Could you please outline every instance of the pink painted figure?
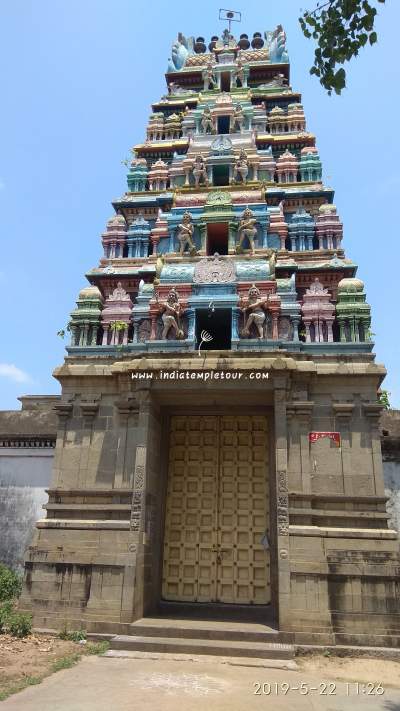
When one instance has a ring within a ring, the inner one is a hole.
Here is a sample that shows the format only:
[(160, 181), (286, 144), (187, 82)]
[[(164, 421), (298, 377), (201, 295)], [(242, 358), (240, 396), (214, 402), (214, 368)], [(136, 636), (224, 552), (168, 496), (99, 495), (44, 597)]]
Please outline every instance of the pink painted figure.
[(180, 253), (182, 256), (187, 245), (189, 250), (190, 254), (196, 254), (196, 249), (193, 241), (194, 227), (192, 223), (192, 217), (190, 213), (186, 211), (183, 216), (181, 225), (179, 223), (177, 236), (180, 244)]
[(159, 309), (162, 314), (163, 329), (161, 337), (163, 340), (167, 339), (170, 329), (173, 329), (176, 339), (183, 339), (184, 333), (179, 324), (180, 316), (182, 312), (179, 301), (179, 297), (178, 293), (175, 289), (171, 289), (167, 296), (166, 301), (159, 303)]
[[(245, 323), (243, 331), (243, 335), (247, 337), (251, 335), (250, 330), (253, 323), (256, 327), (259, 339), (264, 339), (264, 326), (266, 319), (265, 309), (267, 306), (267, 300), (261, 297), (261, 294), (258, 288), (253, 284), (248, 291), (248, 299), (246, 304), (240, 308), (245, 318)], [(246, 315), (247, 311), (249, 314), (246, 320)]]
[(237, 251), (239, 252), (243, 251), (242, 244), (245, 238), (248, 238), (250, 245), (251, 253), (254, 257), (255, 251), (255, 238), (257, 234), (256, 222), (257, 222), (251, 209), (247, 207), (244, 211), (241, 218), (239, 225), (238, 232), (239, 239), (237, 247)]
[(201, 181), (206, 185), (208, 185), (209, 181), (208, 179), (205, 160), (202, 154), (197, 154), (194, 160), (193, 172), (196, 188)]

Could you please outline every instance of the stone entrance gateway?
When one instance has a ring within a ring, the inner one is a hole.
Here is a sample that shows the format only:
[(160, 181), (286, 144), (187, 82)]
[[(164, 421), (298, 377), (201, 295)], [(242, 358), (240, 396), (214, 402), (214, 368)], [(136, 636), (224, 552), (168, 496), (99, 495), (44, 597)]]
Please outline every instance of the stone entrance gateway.
[(243, 607), (247, 617), (269, 618), (280, 634), (294, 636), (296, 644), (393, 645), (400, 644), (400, 560), (397, 533), (388, 527), (379, 433), (379, 389), (386, 371), (375, 359), (364, 283), (342, 246), (343, 228), (331, 188), (322, 182), (322, 167), (311, 126), (307, 127), (300, 94), (292, 89), (285, 33), (280, 25), (274, 30), (236, 38), (227, 30), (208, 44), (180, 34), (174, 42), (166, 76), (168, 91), (153, 106), (143, 143), (136, 144), (128, 176), (128, 191), (112, 202), (115, 212), (102, 235), (103, 257), (86, 275), (90, 284), (81, 289), (69, 323), (71, 340), (64, 363), (54, 372), (62, 387), (53, 474), (46, 510), (27, 553), (21, 608), (33, 612), (35, 627), (130, 635), (141, 619), (172, 609), (220, 614), (232, 606), (235, 620)]
[(162, 598), (169, 601), (214, 602), (245, 604), (266, 604), (270, 602), (270, 576), (267, 537), (269, 526), (269, 497), (268, 426), (267, 417), (260, 415), (190, 415), (172, 416), (170, 422), (168, 478), (165, 523)]

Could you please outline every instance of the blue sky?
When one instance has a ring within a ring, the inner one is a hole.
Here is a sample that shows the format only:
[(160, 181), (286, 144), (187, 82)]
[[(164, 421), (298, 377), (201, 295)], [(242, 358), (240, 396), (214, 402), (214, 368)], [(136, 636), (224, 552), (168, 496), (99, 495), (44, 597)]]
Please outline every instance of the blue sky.
[[(97, 264), (101, 251), (100, 235), (111, 212), (111, 200), (124, 192), (126, 168), (120, 162), (128, 156), (130, 147), (143, 139), (151, 102), (165, 92), (164, 75), (172, 41), (178, 32), (209, 38), (225, 27), (218, 19), (219, 3), (204, 0), (200, 3), (118, 0), (2, 0), (0, 11), (1, 94), (3, 107), (0, 116), (0, 202), (2, 259), (0, 263), (0, 409), (18, 408), (17, 396), (25, 393), (46, 394), (59, 392), (59, 386), (50, 373), (63, 360), (65, 343), (55, 335), (66, 323), (79, 289), (85, 284), (84, 273)], [(377, 360), (385, 363), (389, 373), (384, 386), (391, 391), (392, 404), (400, 407), (400, 391), (395, 371), (398, 366), (398, 238), (396, 233), (400, 187), (400, 164), (397, 114), (399, 110), (397, 61), (400, 2), (391, 0), (381, 7), (377, 25), (379, 44), (364, 50), (348, 69), (348, 90), (340, 97), (328, 97), (316, 79), (309, 76), (314, 44), (302, 36), (297, 20), (301, 6), (312, 10), (316, 1), (278, 0), (249, 0), (233, 8), (244, 12), (240, 31), (251, 33), (274, 28), (280, 21), (286, 29), (292, 67), (291, 82), (295, 90), (301, 90), (309, 129), (317, 135), (317, 143), (323, 163), (325, 182), (336, 189), (335, 201), (345, 226), (345, 253), (359, 265), (358, 276), (366, 282), (367, 296), (372, 308)]]

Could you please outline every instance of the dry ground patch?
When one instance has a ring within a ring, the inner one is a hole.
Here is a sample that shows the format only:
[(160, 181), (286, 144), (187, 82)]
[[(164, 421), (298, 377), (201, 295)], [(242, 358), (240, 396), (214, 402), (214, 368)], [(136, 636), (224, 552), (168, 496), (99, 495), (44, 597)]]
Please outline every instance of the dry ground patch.
[(308, 674), (316, 675), (335, 680), (348, 681), (357, 681), (361, 683), (379, 683), (384, 687), (400, 688), (400, 661), (395, 661), (376, 658), (358, 656), (352, 657), (325, 656), (321, 654), (306, 654), (308, 655), (295, 657), (300, 670)]
[(21, 690), (27, 686), (40, 683), (42, 679), (54, 672), (74, 665), (83, 654), (97, 654), (105, 651), (103, 643), (97, 645), (88, 643), (84, 645), (70, 641), (62, 640), (57, 637), (33, 634), (21, 639), (3, 633), (0, 637), (0, 701), (4, 700), (9, 695)]

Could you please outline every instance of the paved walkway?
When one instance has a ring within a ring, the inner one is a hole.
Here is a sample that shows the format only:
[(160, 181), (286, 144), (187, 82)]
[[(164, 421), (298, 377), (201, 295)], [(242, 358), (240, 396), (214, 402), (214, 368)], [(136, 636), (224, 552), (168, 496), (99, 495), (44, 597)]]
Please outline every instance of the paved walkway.
[[(1, 709), (5, 711), (229, 711), (348, 711), (400, 711), (400, 690), (386, 690), (383, 696), (366, 696), (352, 684), (348, 687), (342, 682), (324, 686), (322, 677), (312, 677), (296, 671), (282, 669), (222, 663), (217, 657), (194, 662), (189, 659), (174, 660), (170, 659), (85, 657), (76, 667), (53, 674), (40, 685), (29, 688), (2, 703)], [(299, 687), (302, 681), (305, 695), (301, 695)], [(329, 695), (324, 695), (327, 691), (335, 692)], [(287, 691), (289, 685), (293, 690)]]

